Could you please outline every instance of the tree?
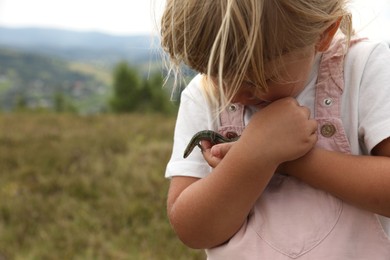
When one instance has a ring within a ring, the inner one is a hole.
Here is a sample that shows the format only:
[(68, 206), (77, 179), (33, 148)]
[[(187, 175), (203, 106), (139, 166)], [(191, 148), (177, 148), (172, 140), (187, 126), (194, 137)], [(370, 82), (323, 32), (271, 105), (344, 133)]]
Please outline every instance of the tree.
[(76, 107), (72, 102), (71, 100), (66, 97), (64, 93), (60, 92), (56, 92), (53, 99), (54, 101), (53, 108), (55, 112), (62, 113), (66, 112), (69, 113), (76, 113), (78, 112)]
[(124, 113), (125, 112), (157, 112), (165, 114), (170, 114), (176, 111), (177, 109), (174, 104), (170, 101), (168, 93), (164, 90), (163, 86), (164, 80), (162, 74), (157, 72), (146, 78), (141, 78), (136, 70), (132, 68), (125, 62), (121, 62), (114, 68), (114, 95), (111, 100), (110, 104), (114, 112)]
[(135, 111), (137, 107), (139, 102), (138, 98), (140, 93), (141, 81), (137, 73), (134, 69), (130, 68), (126, 62), (121, 62), (114, 68), (114, 81), (113, 85), (114, 91), (114, 95), (110, 103), (111, 107), (114, 112), (119, 112), (119, 113)]
[(170, 101), (168, 93), (163, 89), (164, 80), (161, 74), (162, 73), (155, 73), (150, 76), (150, 78), (144, 81), (144, 88), (147, 93), (149, 93), (149, 97), (150, 107), (152, 111), (159, 112), (166, 114), (169, 114), (177, 110), (176, 109), (174, 105), (174, 104)]

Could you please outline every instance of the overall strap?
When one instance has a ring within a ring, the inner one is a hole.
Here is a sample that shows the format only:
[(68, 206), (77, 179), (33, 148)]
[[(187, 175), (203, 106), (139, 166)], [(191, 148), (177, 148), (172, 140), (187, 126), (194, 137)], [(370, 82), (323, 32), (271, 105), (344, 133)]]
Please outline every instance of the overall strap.
[[(328, 149), (337, 150), (341, 152), (350, 153), (350, 147), (341, 120), (341, 100), (344, 88), (344, 57), (347, 49), (346, 47), (345, 40), (340, 38), (341, 39), (335, 39), (327, 51), (323, 53), (320, 63), (316, 85), (315, 106), (315, 117), (318, 123), (318, 146)], [(364, 39), (355, 39), (350, 42), (350, 46), (362, 40)]]
[(228, 138), (233, 138), (241, 135), (244, 129), (245, 125), (244, 120), (245, 106), (241, 104), (237, 103), (233, 103), (235, 104), (231, 104), (224, 109), (220, 114), (220, 123), (219, 130), (218, 128), (219, 133)]

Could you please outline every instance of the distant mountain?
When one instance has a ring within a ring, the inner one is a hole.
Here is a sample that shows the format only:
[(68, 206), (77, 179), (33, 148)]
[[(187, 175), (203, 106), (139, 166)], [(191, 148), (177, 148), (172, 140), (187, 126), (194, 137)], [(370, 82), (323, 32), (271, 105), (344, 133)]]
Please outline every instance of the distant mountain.
[(40, 28), (10, 28), (0, 27), (0, 110), (10, 111), (21, 103), (30, 108), (52, 108), (56, 106), (55, 102), (58, 95), (75, 105), (79, 113), (91, 113), (107, 110), (107, 101), (112, 89), (112, 68), (121, 61), (126, 61), (137, 68), (141, 74), (145, 75), (154, 70), (161, 70), (160, 51), (157, 37), (144, 35), (132, 36), (118, 36), (94, 32), (81, 32), (65, 30)]
[(8, 111), (13, 109), (22, 103), (29, 108), (51, 108), (55, 107), (55, 100), (59, 97), (70, 102), (80, 113), (94, 113), (106, 109), (106, 102), (110, 89), (109, 82), (98, 77), (93, 74), (94, 67), (91, 65), (87, 74), (86, 64), (71, 63), (57, 58), (19, 51), (12, 49), (0, 48), (0, 49), (0, 110)]
[(160, 51), (159, 45), (157, 37), (145, 35), (131, 36), (118, 36), (94, 32), (82, 32), (56, 29), (36, 28), (12, 28), (0, 27), (0, 46), (6, 47), (10, 47), (22, 50), (26, 50), (47, 55), (52, 55), (69, 60), (76, 61), (82, 61), (100, 63), (104, 63), (107, 65), (111, 65), (121, 60), (125, 60), (133, 64), (145, 63), (150, 61), (154, 62), (159, 59)]

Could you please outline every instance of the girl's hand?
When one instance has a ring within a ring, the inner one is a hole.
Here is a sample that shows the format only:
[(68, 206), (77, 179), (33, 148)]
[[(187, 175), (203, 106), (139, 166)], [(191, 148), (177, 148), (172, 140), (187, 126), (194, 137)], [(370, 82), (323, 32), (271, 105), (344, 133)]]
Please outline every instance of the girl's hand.
[(244, 142), (247, 149), (247, 156), (252, 157), (254, 161), (261, 159), (268, 160), (276, 165), (302, 157), (313, 148), (317, 140), (317, 124), (316, 120), (310, 118), (310, 111), (307, 107), (300, 106), (298, 102), (293, 98), (284, 98), (275, 101), (252, 116), (251, 120), (241, 136), (238, 142)]
[[(252, 131), (256, 132), (250, 138), (254, 141), (247, 147), (253, 149), (254, 153), (260, 149), (269, 151), (268, 155), (273, 153), (278, 163), (294, 160), (304, 155), (312, 149), (317, 140), (316, 129), (317, 131), (317, 122), (310, 119), (310, 112), (307, 108), (300, 106), (296, 100), (291, 98), (285, 98), (275, 102), (255, 115), (249, 125), (261, 124), (258, 129), (245, 130), (244, 132)], [(221, 161), (236, 142), (219, 144), (212, 146), (210, 142), (202, 140), (201, 144), (204, 158), (211, 167), (215, 168)], [(255, 147), (251, 145), (256, 145), (256, 140), (261, 140), (267, 144)]]
[(212, 146), (210, 142), (208, 141), (202, 141), (201, 143), (202, 149), (202, 153), (204, 158), (208, 163), (211, 167), (215, 168), (225, 156), (230, 149), (234, 144), (236, 142), (223, 143)]

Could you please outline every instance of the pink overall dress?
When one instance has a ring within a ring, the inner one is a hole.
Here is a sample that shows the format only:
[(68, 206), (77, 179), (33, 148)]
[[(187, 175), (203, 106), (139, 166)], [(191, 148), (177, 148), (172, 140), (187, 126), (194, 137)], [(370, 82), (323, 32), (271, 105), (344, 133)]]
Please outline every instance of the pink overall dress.
[[(326, 192), (311, 187), (295, 178), (281, 174), (275, 174), (262, 195), (258, 200), (240, 230), (228, 241), (224, 244), (215, 248), (206, 250), (209, 260), (219, 259), (224, 260), (230, 259), (239, 260), (247, 259), (284, 260), (292, 259), (307, 260), (390, 260), (390, 241), (380, 223), (377, 215), (352, 206)], [(351, 153), (349, 144), (340, 117), (340, 101), (344, 86), (343, 69), (344, 48), (342, 42), (338, 41), (334, 43), (328, 51), (323, 53), (316, 85), (315, 117), (319, 124), (318, 129), (318, 140), (317, 147), (345, 153)], [(244, 128), (244, 105), (234, 104), (221, 114), (221, 122), (220, 133), (229, 137), (240, 135)]]

